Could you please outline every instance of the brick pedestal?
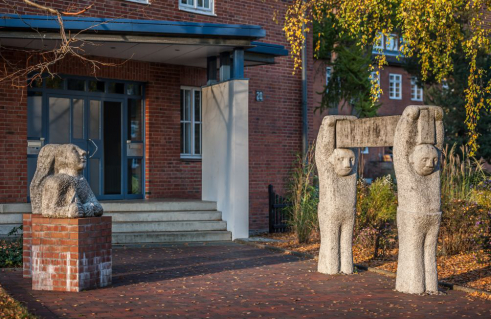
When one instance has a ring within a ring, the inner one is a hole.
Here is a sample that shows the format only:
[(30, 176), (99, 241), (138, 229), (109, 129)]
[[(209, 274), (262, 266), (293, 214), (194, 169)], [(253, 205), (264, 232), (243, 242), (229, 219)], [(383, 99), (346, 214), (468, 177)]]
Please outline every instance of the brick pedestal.
[(111, 216), (73, 219), (48, 218), (25, 214), (24, 219), (24, 277), (32, 277), (32, 290), (77, 291), (104, 287), (110, 285), (112, 276)]
[(23, 278), (32, 278), (31, 265), (31, 256), (32, 234), (32, 221), (31, 217), (34, 216), (31, 214), (23, 214)]

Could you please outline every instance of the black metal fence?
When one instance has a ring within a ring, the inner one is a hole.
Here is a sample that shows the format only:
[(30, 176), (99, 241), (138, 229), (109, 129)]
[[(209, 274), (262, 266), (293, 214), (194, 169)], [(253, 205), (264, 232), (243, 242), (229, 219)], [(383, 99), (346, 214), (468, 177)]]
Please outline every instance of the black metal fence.
[(286, 208), (292, 205), (285, 198), (275, 193), (274, 190), (273, 185), (268, 185), (269, 201), (269, 233), (276, 233), (285, 232), (289, 230), (288, 219), (288, 213)]

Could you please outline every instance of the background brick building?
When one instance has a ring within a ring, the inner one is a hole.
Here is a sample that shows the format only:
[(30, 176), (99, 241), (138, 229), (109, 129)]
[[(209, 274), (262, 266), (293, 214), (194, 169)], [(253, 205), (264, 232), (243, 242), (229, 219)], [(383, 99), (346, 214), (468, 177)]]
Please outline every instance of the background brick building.
[[(418, 105), (423, 104), (423, 89), (418, 87), (413, 76), (403, 68), (399, 48), (399, 40), (397, 36), (391, 34), (391, 37), (384, 36), (380, 47), (386, 56), (388, 65), (379, 71), (378, 79), (380, 87), (383, 93), (379, 96), (379, 102), (382, 106), (378, 109), (377, 116), (401, 115), (404, 109), (409, 105)], [(392, 155), (391, 148), (367, 148), (361, 152), (361, 160), (363, 167), (363, 178), (372, 179), (389, 174), (393, 174)], [(329, 60), (315, 60), (313, 73), (314, 77), (313, 94), (313, 99), (314, 108), (320, 106), (322, 97), (322, 93), (328, 80), (332, 68)], [(321, 114), (316, 112), (313, 120), (314, 130), (314, 134), (316, 135), (321, 124), (324, 116), (330, 114), (352, 114), (352, 109), (347, 103), (345, 106), (326, 110)], [(377, 49), (374, 49), (373, 54), (378, 54)], [(377, 77), (374, 73), (372, 76)]]
[[(199, 158), (187, 158), (182, 156), (181, 106), (183, 86), (199, 88), (207, 84), (207, 67), (173, 64), (136, 57), (130, 59), (118, 58), (119, 46), (113, 57), (102, 48), (88, 46), (91, 56), (98, 61), (115, 64), (101, 66), (94, 75), (92, 66), (74, 57), (67, 57), (52, 67), (53, 71), (62, 76), (64, 83), (72, 77), (90, 81), (98, 79), (111, 83), (125, 83), (127, 89), (132, 82), (143, 84), (140, 97), (144, 100), (144, 183), (141, 196), (148, 199), (166, 198), (201, 199), (201, 162)], [(246, 63), (243, 76), (249, 79), (249, 227), (252, 232), (268, 229), (268, 185), (273, 184), (280, 193), (284, 192), (285, 182), (296, 154), (300, 152), (302, 143), (301, 80), (299, 72), (293, 75), (293, 61), (284, 54), (274, 54), (274, 63)], [(199, 2), (176, 0), (133, 1), (113, 0), (95, 2), (87, 0), (73, 1), (68, 4), (63, 1), (38, 1), (38, 3), (65, 11), (77, 11), (93, 3), (92, 7), (79, 18), (123, 19), (202, 23), (207, 27), (230, 25), (255, 25), (266, 31), (260, 42), (278, 46), (272, 49), (282, 51), (281, 47), (289, 48), (282, 29), (285, 6), (289, 3), (273, 4), (259, 0), (236, 1), (222, 0)], [(21, 87), (7, 81), (0, 84), (0, 153), (0, 204), (28, 202), (28, 184), (31, 171), (26, 154), (28, 135), (28, 109), (29, 97), (38, 94), (35, 88), (25, 87), (28, 78), (20, 80)], [(12, 27), (12, 17), (32, 15), (43, 16), (45, 12), (27, 5), (22, 1), (10, 1), (8, 5), (2, 4), (0, 8), (4, 21), (2, 33), (2, 56), (20, 66), (25, 65), (32, 53), (26, 51), (32, 45), (17, 40), (15, 47), (9, 47), (9, 42), (17, 27)], [(314, 138), (313, 123), (313, 95), (309, 95), (309, 106), (310, 140)], [(234, 36), (212, 35), (212, 39), (229, 40)], [(313, 58), (308, 58), (308, 72), (313, 71)], [(312, 39), (308, 44), (308, 57), (312, 57)], [(278, 9), (278, 24), (273, 19), (273, 11)], [(211, 4), (211, 10), (200, 9), (197, 5), (205, 6)], [(258, 93), (262, 93), (262, 101), (255, 100)], [(314, 77), (310, 77), (309, 84), (313, 86)], [(3, 60), (2, 68), (9, 67)], [(42, 84), (44, 89), (50, 84)]]

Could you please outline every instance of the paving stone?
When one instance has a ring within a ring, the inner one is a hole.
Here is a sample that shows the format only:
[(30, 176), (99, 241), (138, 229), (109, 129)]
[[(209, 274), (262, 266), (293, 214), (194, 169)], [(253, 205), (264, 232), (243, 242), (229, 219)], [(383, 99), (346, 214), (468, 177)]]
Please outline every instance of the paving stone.
[(85, 291), (78, 293), (43, 291), (32, 291), (30, 279), (22, 277), (22, 271), (4, 270), (0, 272), (0, 284), (17, 299), (25, 303), (30, 311), (45, 318), (259, 318), (443, 318), (489, 318), (491, 314), (491, 302), (479, 299), (473, 301), (460, 291), (447, 291), (447, 295), (422, 296), (405, 294), (394, 291), (394, 279), (370, 272), (363, 272), (352, 275), (325, 275), (316, 272), (316, 263), (312, 260), (305, 260), (293, 256), (233, 243), (195, 244), (187, 245), (167, 245), (148, 247), (113, 248), (113, 285), (107, 288)]

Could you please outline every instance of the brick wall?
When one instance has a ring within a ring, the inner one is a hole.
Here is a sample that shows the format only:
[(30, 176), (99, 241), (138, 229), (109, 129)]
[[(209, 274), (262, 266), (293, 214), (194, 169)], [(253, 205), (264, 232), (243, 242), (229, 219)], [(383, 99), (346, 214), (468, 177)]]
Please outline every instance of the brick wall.
[[(17, 81), (13, 83), (8, 80), (0, 83), (0, 180), (0, 202), (25, 202), (27, 198), (27, 158), (26, 154), (27, 144), (27, 99), (26, 92)], [(2, 56), (14, 63), (22, 63), (23, 54), (7, 52), (2, 47)], [(3, 72), (4, 67), (8, 70), (12, 70), (9, 66), (0, 64)]]
[[(206, 83), (206, 74), (204, 69), (161, 64), (132, 61), (121, 64), (122, 60), (103, 58), (96, 58), (100, 61), (122, 65), (101, 67), (97, 72), (98, 78), (110, 78), (114, 79), (147, 82), (146, 87), (146, 190), (149, 198), (184, 198), (201, 199), (201, 162), (180, 161), (180, 85), (200, 86)], [(0, 181), (0, 203), (25, 202), (27, 198), (27, 165), (26, 161), (27, 119), (26, 87), (14, 88), (9, 82), (2, 85), (5, 92), (16, 91), (16, 95), (8, 93), (1, 97), (6, 101), (4, 106), (0, 104), (0, 111), (5, 111), (5, 117), (10, 121), (0, 121), (0, 130), (1, 138), (2, 154), (0, 163), (5, 169), (0, 172), (6, 177)], [(52, 72), (68, 75), (89, 76), (93, 75), (91, 66), (82, 63), (76, 58), (66, 58), (52, 68)], [(18, 100), (18, 96), (22, 96), (22, 100)]]
[(26, 227), (25, 236), (29, 241), (24, 243), (24, 268), (23, 273), (24, 277), (32, 277), (32, 290), (72, 291), (77, 292), (82, 290), (108, 286), (112, 280), (111, 216), (72, 219), (64, 218), (48, 218), (37, 215), (25, 214), (24, 223)]
[[(267, 186), (271, 183), (280, 194), (284, 194), (286, 181), (296, 154), (301, 151), (302, 139), (301, 96), (301, 71), (292, 76), (293, 64), (289, 57), (276, 58), (277, 64), (245, 68), (245, 76), (250, 79), (249, 111), (250, 189), (250, 230), (268, 229), (268, 197)], [(201, 198), (201, 162), (180, 161), (179, 90), (180, 85), (199, 86), (205, 84), (205, 69), (165, 65), (156, 63), (130, 62), (116, 67), (104, 67), (97, 71), (97, 77), (106, 78), (146, 81), (146, 191), (151, 193), (146, 197)], [(92, 1), (71, 1), (50, 0), (37, 2), (67, 11), (69, 5), (79, 9), (94, 2), (94, 7), (83, 15), (87, 16), (113, 18), (148, 19), (217, 23), (261, 25), (268, 35), (260, 41), (288, 46), (282, 30), (285, 5), (291, 1), (267, 2), (260, 0), (235, 1), (229, 0), (215, 0), (215, 16), (206, 16), (178, 10), (178, 0), (154, 0), (151, 5), (143, 5), (122, 0)], [(20, 173), (26, 175), (25, 153), (26, 107), (24, 101), (21, 105), (23, 117), (19, 126), (24, 132), (24, 136), (16, 136), (16, 158), (24, 162), (18, 168)], [(0, 196), (0, 202), (22, 202), (26, 200), (27, 176), (12, 175), (13, 183), (19, 189), (8, 196)], [(90, 67), (77, 61), (67, 60), (56, 67), (59, 73), (92, 76)], [(0, 5), (0, 12), (43, 15), (39, 10), (26, 6), (21, 0), (9, 1), (12, 6)], [(308, 55), (309, 87), (313, 85), (312, 39), (309, 35)], [(314, 116), (312, 110), (313, 95), (309, 93), (309, 122), (311, 126), (309, 133), (310, 141), (315, 135), (312, 126)], [(255, 102), (256, 90), (264, 91), (264, 102)], [(272, 20), (275, 9), (277, 11), (278, 23)], [(25, 95), (25, 89), (20, 89), (21, 94)], [(0, 193), (5, 188), (0, 186)]]

